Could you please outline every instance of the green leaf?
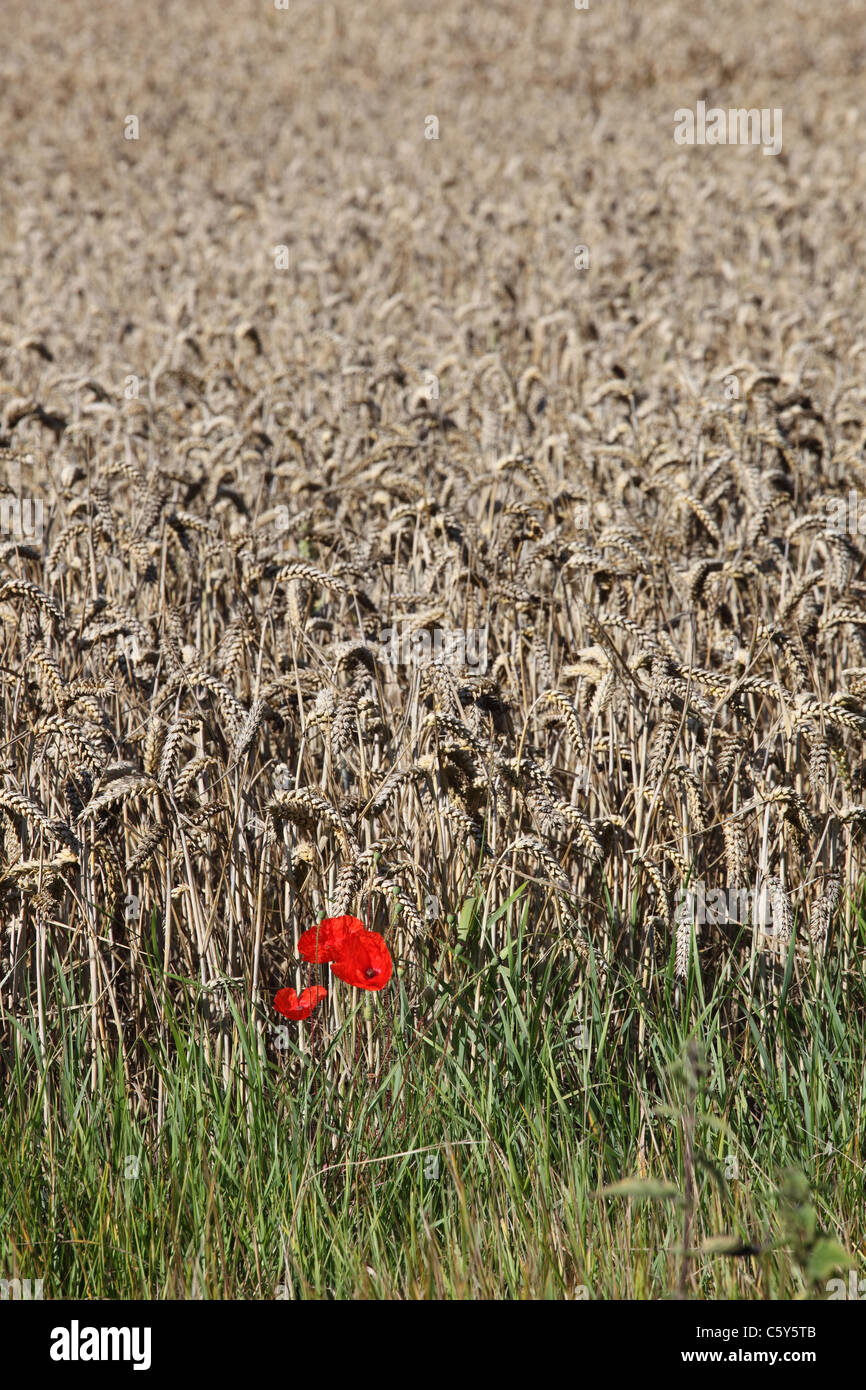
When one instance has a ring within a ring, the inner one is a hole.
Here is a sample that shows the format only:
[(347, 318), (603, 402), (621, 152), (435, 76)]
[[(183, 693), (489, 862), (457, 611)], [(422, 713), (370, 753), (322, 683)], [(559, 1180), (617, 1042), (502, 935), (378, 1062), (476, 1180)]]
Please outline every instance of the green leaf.
[(481, 897), (473, 897), (465, 900), (461, 907), (458, 919), (458, 938), (461, 942), (466, 941), (472, 928), (475, 924), (478, 909), (483, 901)]
[(808, 1278), (819, 1282), (825, 1280), (837, 1269), (847, 1270), (855, 1266), (855, 1262), (840, 1244), (831, 1238), (818, 1238), (810, 1252), (806, 1273)]

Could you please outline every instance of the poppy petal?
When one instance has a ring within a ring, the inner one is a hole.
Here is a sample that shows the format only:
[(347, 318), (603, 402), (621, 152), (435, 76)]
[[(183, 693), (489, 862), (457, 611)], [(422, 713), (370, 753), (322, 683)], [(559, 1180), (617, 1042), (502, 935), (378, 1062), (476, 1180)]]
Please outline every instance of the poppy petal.
[(318, 985), (305, 988), (301, 993), (299, 997), (299, 1004), (305, 1007), (315, 1008), (321, 1000), (327, 996), (327, 990), (323, 987)]
[(299, 1002), (296, 990), (292, 988), (284, 988), (278, 991), (274, 999), (274, 1008), (282, 1015), (293, 1020), (298, 1018), (303, 1011), (299, 1009)]
[(292, 1021), (304, 1021), (308, 1019), (319, 1002), (326, 995), (326, 991), (321, 985), (304, 989), (299, 997), (294, 988), (285, 988), (278, 991), (274, 1000), (274, 1007), (282, 1015)]
[(388, 983), (393, 972), (393, 961), (383, 937), (380, 933), (366, 931), (360, 934), (354, 934), (347, 938), (339, 955), (331, 964), (332, 971), (338, 978), (351, 985), (366, 990), (378, 991)]
[(309, 963), (319, 963), (333, 960), (337, 955), (343, 943), (349, 936), (364, 932), (364, 924), (356, 917), (346, 915), (325, 919), (316, 926), (305, 931), (298, 940), (298, 954)]

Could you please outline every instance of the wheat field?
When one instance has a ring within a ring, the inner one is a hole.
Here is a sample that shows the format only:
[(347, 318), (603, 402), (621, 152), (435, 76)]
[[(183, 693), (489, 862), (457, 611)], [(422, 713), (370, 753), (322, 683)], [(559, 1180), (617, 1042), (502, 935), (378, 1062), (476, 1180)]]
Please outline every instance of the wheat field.
[[(754, 1150), (774, 1090), (801, 1136), (766, 1152), (766, 1185), (780, 1198), (772, 1163), (789, 1161), (808, 1174), (824, 1231), (853, 1262), (863, 1246), (863, 856), (866, 683), (864, 276), (866, 185), (859, 114), (864, 46), (857, 5), (788, 5), (772, 19), (749, 5), (551, 7), (237, 2), (228, 16), (200, 3), (70, 4), (4, 17), (0, 263), (0, 914), (0, 1064), (17, 1099), (13, 1146), (33, 1194), (8, 1198), (7, 1267), (55, 1270), (56, 1290), (126, 1290), (130, 1295), (291, 1296), (565, 1296), (577, 1284), (602, 1297), (600, 1211), (537, 1197), (559, 1226), (519, 1274), (483, 1248), (451, 1278), (436, 1223), (392, 1265), (382, 1249), (324, 1273), (282, 1228), (239, 1236), (242, 1268), (212, 1239), (165, 1234), (169, 1270), (88, 1266), (64, 1244), (63, 1159), (82, 1104), (122, 1190), (117, 1124), (165, 1175), (164, 1134), (199, 1110), (173, 1088), (188, 1046), (244, 1124), (305, 1094), (298, 1132), (315, 1139), (323, 1186), (351, 1149), (359, 1164), (436, 1147), (446, 1122), (420, 1141), (405, 1112), (407, 1077), (429, 1054), (484, 1088), (520, 1085), (519, 1042), (503, 1021), (512, 1006), (533, 1052), (559, 1028), (548, 1062), (564, 1126), (590, 1138), (585, 1191), (663, 1173), (686, 1192), (649, 1264), (636, 1256), (619, 1296), (788, 1297), (826, 1276), (812, 1246), (724, 1269), (699, 1242), (762, 1222), (751, 1197), (695, 1190), (694, 1104), (705, 1071), (727, 1128), (715, 1157)], [(391, 987), (375, 997), (333, 988), (311, 1023), (278, 1028), (274, 992), (326, 979), (297, 959), (297, 937), (321, 918), (349, 912), (385, 936), (396, 966)], [(697, 102), (784, 111), (783, 150), (675, 145), (674, 111)], [(608, 1096), (574, 1079), (601, 1062), (640, 1098), (614, 1153)], [(691, 1038), (698, 1044), (672, 1138), (651, 1102), (671, 1099), (668, 1065)], [(697, 888), (748, 908), (695, 923), (681, 908)], [(633, 1239), (613, 1206), (609, 1249)], [(820, 1106), (809, 1044), (822, 1028)], [(502, 1218), (518, 1246), (520, 1190)], [(367, 1092), (389, 1096), (384, 1118), (367, 1110)]]

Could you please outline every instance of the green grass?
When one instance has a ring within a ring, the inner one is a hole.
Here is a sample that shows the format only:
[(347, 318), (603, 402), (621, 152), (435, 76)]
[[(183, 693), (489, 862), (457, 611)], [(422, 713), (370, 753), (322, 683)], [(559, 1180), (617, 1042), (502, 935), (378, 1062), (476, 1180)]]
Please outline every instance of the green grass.
[[(684, 998), (676, 993), (671, 962), (661, 964), (648, 995), (625, 969), (611, 965), (601, 988), (596, 958), (582, 964), (539, 946), (520, 893), (504, 906), (505, 950), (491, 950), (481, 903), (466, 908), (447, 972), (431, 972), (422, 1013), (409, 1011), (420, 982), (396, 977), (387, 991), (350, 1007), (340, 1033), (327, 1040), (308, 1025), (288, 1024), (288, 1049), (236, 989), (221, 1022), (207, 1024), (195, 986), (164, 979), (153, 957), (148, 964), (154, 1031), (124, 1057), (107, 1041), (94, 1058), (86, 1009), (76, 1008), (73, 981), (50, 1003), (44, 1060), (36, 1020), (4, 1020), (4, 1102), (0, 1115), (0, 1275), (44, 1280), (45, 1298), (210, 1298), (826, 1298), (828, 1278), (864, 1264), (863, 1156), (857, 1118), (864, 1110), (864, 951), (855, 954), (845, 1002), (831, 957), (785, 997), (774, 1027), (757, 1013), (747, 978), (731, 970), (708, 994), (693, 968)], [(718, 1236), (761, 1249), (759, 1254), (735, 1257), (712, 1243)]]

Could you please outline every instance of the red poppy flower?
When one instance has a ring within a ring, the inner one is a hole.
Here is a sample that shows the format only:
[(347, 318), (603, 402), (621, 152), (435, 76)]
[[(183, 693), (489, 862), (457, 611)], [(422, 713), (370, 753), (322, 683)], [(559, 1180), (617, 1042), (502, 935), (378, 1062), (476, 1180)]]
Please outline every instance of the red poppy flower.
[(299, 996), (294, 988), (284, 988), (278, 991), (274, 1000), (274, 1007), (280, 1014), (293, 1021), (302, 1021), (308, 1019), (322, 998), (326, 997), (327, 991), (323, 986), (312, 986), (304, 989)]
[(393, 962), (382, 935), (376, 932), (366, 931), (347, 936), (337, 958), (332, 961), (332, 972), (344, 982), (362, 989), (378, 991), (388, 983), (393, 971)]
[(301, 957), (310, 963), (320, 963), (334, 960), (340, 952), (346, 939), (365, 930), (363, 922), (352, 916), (340, 916), (325, 919), (316, 926), (304, 932), (299, 939), (298, 950)]

